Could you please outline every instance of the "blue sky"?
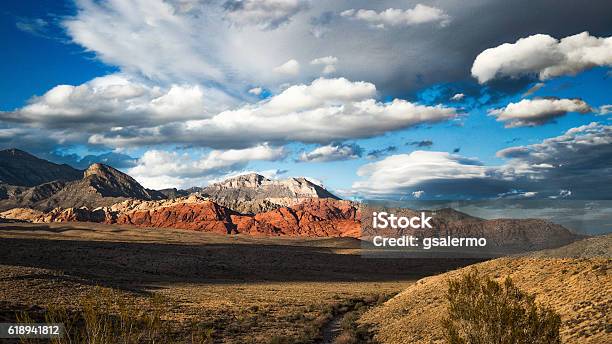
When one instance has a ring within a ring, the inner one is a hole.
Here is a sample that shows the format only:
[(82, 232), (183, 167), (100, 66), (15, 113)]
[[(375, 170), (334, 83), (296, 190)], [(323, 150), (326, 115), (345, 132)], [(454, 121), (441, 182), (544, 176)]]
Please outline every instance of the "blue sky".
[(272, 177), (307, 176), (346, 197), (445, 199), (451, 198), (472, 199), (500, 197), (610, 199), (610, 187), (593, 187), (612, 184), (610, 121), (612, 45), (609, 1), (595, 1), (577, 10), (571, 1), (561, 1), (556, 8), (547, 8), (544, 1), (518, 1), (510, 6), (500, 1), (481, 1), (468, 4), (457, 1), (333, 1), (322, 3), (303, 0), (270, 1), (266, 0), (224, 1), (171, 0), (169, 1), (25, 1), (1, 4), (0, 38), (7, 48), (0, 57), (0, 147), (18, 147), (47, 159), (83, 168), (97, 160), (116, 166), (151, 188), (191, 187), (253, 170)]

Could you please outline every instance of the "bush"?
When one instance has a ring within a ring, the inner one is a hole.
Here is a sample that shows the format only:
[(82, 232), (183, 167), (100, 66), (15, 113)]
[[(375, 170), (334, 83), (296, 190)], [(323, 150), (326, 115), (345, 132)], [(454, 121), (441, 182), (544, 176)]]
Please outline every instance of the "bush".
[(479, 275), (478, 271), (474, 270), (457, 279), (449, 281), (446, 297), (449, 303), (449, 315), (442, 322), (447, 343), (455, 344), (539, 344), (560, 343), (559, 327), (561, 323), (560, 316), (551, 309), (543, 306), (538, 306), (535, 302), (535, 296), (524, 292), (517, 288), (508, 276), (503, 284), (495, 281), (490, 278)]

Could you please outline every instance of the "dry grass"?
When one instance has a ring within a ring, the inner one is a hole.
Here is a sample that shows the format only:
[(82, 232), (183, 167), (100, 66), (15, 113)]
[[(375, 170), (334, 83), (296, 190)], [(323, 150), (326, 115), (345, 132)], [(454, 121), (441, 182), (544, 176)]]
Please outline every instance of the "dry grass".
[[(50, 302), (49, 296), (61, 294), (62, 290), (67, 290), (65, 284), (60, 284), (61, 290), (51, 290), (45, 295), (33, 291), (27, 305), (4, 305), (4, 320), (24, 322), (60, 322), (65, 324), (70, 331), (70, 340), (57, 341), (56, 344), (75, 343), (206, 343), (217, 341), (228, 343), (313, 343), (320, 339), (323, 328), (333, 316), (356, 310), (363, 311), (367, 305), (373, 305), (406, 287), (410, 282), (333, 282), (278, 282), (266, 283), (195, 284), (157, 288), (147, 296), (119, 290), (74, 284), (74, 290), (83, 290), (79, 297), (75, 295), (68, 299), (60, 297)], [(13, 311), (15, 318), (11, 318), (7, 309), (21, 308), (26, 310)]]
[[(550, 307), (561, 315), (562, 324), (560, 332), (563, 343), (598, 343), (612, 342), (612, 317), (612, 260), (603, 258), (502, 258), (475, 265), (481, 273), (502, 282), (506, 277), (511, 277), (517, 287), (528, 293), (536, 295), (536, 302)], [(444, 295), (448, 281), (473, 268), (468, 267), (440, 275), (422, 279), (383, 305), (368, 312), (360, 319), (360, 323), (373, 326), (378, 330), (376, 338), (380, 343), (443, 343), (443, 331), (440, 321), (447, 313), (447, 303)]]

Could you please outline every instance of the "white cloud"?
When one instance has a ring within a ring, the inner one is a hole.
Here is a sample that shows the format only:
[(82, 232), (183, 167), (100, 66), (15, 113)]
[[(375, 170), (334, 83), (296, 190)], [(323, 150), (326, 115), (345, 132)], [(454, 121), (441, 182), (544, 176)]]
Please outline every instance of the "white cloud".
[(227, 0), (224, 5), (227, 12), (225, 17), (237, 25), (250, 25), (257, 26), (263, 29), (274, 29), (283, 24), (289, 22), (291, 18), (299, 12), (308, 8), (308, 2), (301, 0)]
[(366, 179), (353, 183), (353, 190), (366, 194), (374, 195), (397, 194), (431, 181), (442, 180), (446, 181), (450, 180), (481, 179), (486, 179), (494, 168), (485, 166), (478, 160), (444, 152), (420, 151), (415, 151), (408, 154), (392, 155), (382, 160), (364, 165), (358, 169), (357, 175)]
[(322, 73), (326, 75), (331, 74), (336, 72), (336, 65), (338, 62), (338, 58), (333, 56), (325, 56), (327, 57), (322, 57), (314, 59), (310, 62), (311, 64), (316, 65), (323, 65), (324, 67), (322, 71)]
[(260, 142), (283, 143), (294, 141), (310, 143), (326, 143), (356, 138), (370, 137), (424, 123), (431, 123), (450, 119), (456, 116), (455, 109), (440, 105), (434, 106), (425, 106), (398, 99), (385, 103), (379, 102), (372, 98), (377, 93), (374, 84), (363, 82), (352, 82), (344, 78), (330, 79), (319, 78), (308, 85), (296, 85), (265, 101), (222, 112), (208, 119), (179, 122), (156, 127), (120, 130), (91, 136), (89, 143), (105, 144), (115, 147), (172, 142), (202, 145), (218, 148), (239, 147), (249, 146)]
[(299, 62), (294, 59), (290, 59), (292, 60), (289, 60), (283, 64), (274, 68), (274, 72), (281, 74), (292, 76), (296, 76), (299, 74), (300, 70), (300, 66)]
[(416, 199), (420, 199), (425, 193), (423, 190), (420, 190), (412, 192), (412, 196)]
[(144, 153), (135, 166), (129, 169), (128, 173), (146, 187), (154, 188), (185, 187), (196, 185), (202, 185), (208, 179), (243, 168), (251, 161), (261, 160), (274, 161), (286, 158), (287, 152), (281, 147), (273, 147), (263, 144), (254, 147), (236, 150), (212, 150), (206, 155), (198, 158), (194, 158), (187, 154), (180, 154), (175, 151), (149, 150)]
[(452, 101), (458, 101), (462, 100), (465, 96), (466, 95), (462, 93), (458, 93), (454, 95), (449, 99)]
[(356, 159), (362, 155), (362, 148), (355, 144), (332, 143), (328, 145), (318, 147), (310, 152), (303, 152), (298, 161), (307, 162), (323, 162)]
[(263, 88), (261, 87), (255, 87), (248, 90), (248, 93), (258, 96), (263, 92)]
[[(546, 164), (552, 166), (560, 165), (561, 161), (566, 161), (565, 166), (570, 162), (574, 163), (590, 155), (594, 160), (594, 155), (604, 152), (604, 147), (607, 151), (612, 144), (612, 126), (607, 126), (594, 122), (589, 124), (569, 129), (562, 135), (544, 140), (540, 143), (526, 146), (520, 146), (512, 147), (501, 150), (497, 153), (497, 157), (512, 159), (517, 159), (530, 162), (535, 165), (539, 165)], [(586, 165), (582, 168), (587, 169), (594, 166)], [(563, 156), (562, 160), (556, 159)], [(558, 160), (554, 165), (555, 160)]]
[(311, 64), (321, 64), (326, 65), (331, 64), (335, 64), (338, 62), (338, 58), (333, 56), (324, 56), (326, 57), (322, 57), (314, 59), (311, 62)]
[(211, 8), (203, 9), (204, 4), (196, 3), (188, 10), (183, 10), (169, 1), (155, 0), (103, 1), (77, 0), (77, 14), (63, 21), (63, 25), (74, 42), (95, 53), (98, 58), (110, 65), (119, 66), (123, 72), (138, 72), (148, 77), (167, 81), (172, 80), (192, 81), (206, 79), (220, 82), (225, 80), (224, 66), (209, 53), (223, 44), (222, 33), (209, 30), (205, 36), (197, 33), (219, 16)]
[(586, 32), (578, 34), (558, 40), (548, 35), (538, 34), (519, 39), (514, 43), (506, 43), (493, 48), (486, 49), (476, 57), (471, 70), (472, 75), (481, 83), (503, 76), (515, 77), (528, 74), (537, 74), (541, 81), (563, 75), (574, 75), (586, 69), (598, 66), (612, 66), (612, 37), (597, 38)]
[(563, 199), (571, 197), (573, 191), (565, 189), (560, 189), (558, 195), (552, 195), (547, 198), (554, 199)]
[(610, 113), (612, 113), (612, 105), (603, 105), (599, 107), (597, 113), (599, 115), (606, 115)]
[(372, 10), (358, 9), (360, 10), (351, 9), (341, 12), (341, 16), (366, 22), (372, 26), (378, 28), (384, 28), (388, 26), (395, 27), (404, 27), (426, 23), (436, 22), (443, 26), (449, 25), (450, 17), (442, 10), (438, 8), (420, 4), (417, 4), (414, 8), (405, 10), (399, 9), (389, 8), (383, 11), (379, 12)]
[(542, 99), (524, 99), (516, 103), (510, 103), (504, 108), (488, 111), (491, 115), (496, 116), (498, 121), (506, 122), (506, 127), (536, 126), (544, 124), (564, 115), (569, 112), (587, 113), (592, 111), (591, 107), (585, 102), (579, 99), (557, 99), (546, 98)]
[(157, 125), (184, 119), (206, 118), (235, 100), (217, 90), (191, 84), (173, 85), (164, 88), (153, 86), (140, 82), (121, 74), (113, 74), (103, 77), (99, 77), (78, 86), (60, 85), (54, 87), (41, 96), (32, 98), (26, 106), (11, 112), (0, 112), (0, 119), (18, 122), (30, 123), (35, 126), (45, 126), (53, 128), (76, 127), (80, 129), (100, 131), (114, 127), (133, 125)]

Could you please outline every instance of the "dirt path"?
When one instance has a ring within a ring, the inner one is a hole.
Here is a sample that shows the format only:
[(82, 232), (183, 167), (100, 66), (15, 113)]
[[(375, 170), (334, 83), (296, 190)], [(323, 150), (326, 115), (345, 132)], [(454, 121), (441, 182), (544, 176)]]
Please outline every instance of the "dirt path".
[(339, 313), (332, 318), (323, 328), (322, 339), (320, 344), (333, 344), (336, 338), (342, 333), (341, 323), (343, 316), (344, 318), (345, 313)]

